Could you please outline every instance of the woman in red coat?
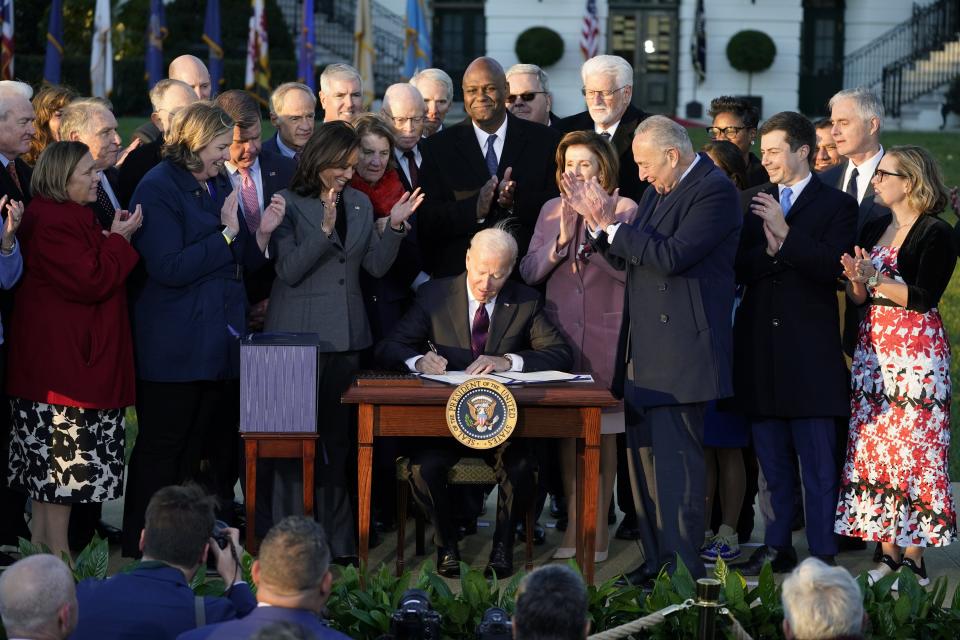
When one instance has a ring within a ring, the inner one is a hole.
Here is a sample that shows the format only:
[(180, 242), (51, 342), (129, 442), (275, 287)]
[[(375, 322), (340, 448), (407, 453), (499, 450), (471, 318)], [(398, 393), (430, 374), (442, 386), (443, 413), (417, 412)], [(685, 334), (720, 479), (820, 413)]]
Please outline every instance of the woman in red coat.
[(11, 321), (8, 385), (13, 410), (9, 465), (9, 486), (24, 490), (33, 500), (33, 542), (46, 544), (56, 556), (69, 551), (67, 532), (71, 504), (107, 501), (121, 496), (124, 458), (124, 407), (134, 404), (134, 375), (131, 333), (128, 316), (125, 283), (139, 257), (128, 241), (143, 219), (140, 212), (119, 212), (109, 232), (102, 229), (87, 204), (96, 200), (98, 176), (87, 146), (78, 142), (59, 142), (51, 144), (39, 157), (30, 183), (34, 198), (25, 211), (20, 233), (25, 265)]

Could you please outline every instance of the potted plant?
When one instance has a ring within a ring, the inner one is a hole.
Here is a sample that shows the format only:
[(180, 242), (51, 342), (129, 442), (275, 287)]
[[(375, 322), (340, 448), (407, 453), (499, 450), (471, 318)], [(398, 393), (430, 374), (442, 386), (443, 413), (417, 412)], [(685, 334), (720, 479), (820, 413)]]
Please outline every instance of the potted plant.
[(545, 27), (538, 26), (527, 29), (518, 36), (515, 46), (515, 52), (520, 63), (534, 64), (542, 68), (549, 67), (560, 60), (564, 52), (564, 43), (562, 37), (555, 31)]
[(735, 69), (748, 74), (747, 100), (755, 105), (762, 113), (762, 97), (752, 97), (752, 74), (767, 70), (772, 64), (777, 54), (775, 42), (765, 33), (754, 30), (743, 30), (731, 37), (726, 49), (726, 55), (731, 66)]

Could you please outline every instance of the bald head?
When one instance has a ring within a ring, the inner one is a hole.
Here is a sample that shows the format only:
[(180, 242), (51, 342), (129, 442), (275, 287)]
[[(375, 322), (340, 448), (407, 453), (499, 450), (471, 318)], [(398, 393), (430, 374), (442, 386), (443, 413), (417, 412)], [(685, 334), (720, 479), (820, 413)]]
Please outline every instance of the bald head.
[(388, 87), (383, 98), (382, 111), (394, 133), (397, 147), (403, 152), (411, 150), (416, 146), (423, 135), (426, 109), (423, 97), (417, 88), (408, 83), (398, 83)]
[(169, 130), (172, 118), (182, 108), (197, 101), (198, 97), (192, 88), (184, 82), (169, 78), (159, 81), (150, 92), (150, 98), (153, 108), (151, 119), (162, 133)]
[(464, 73), (462, 85), (464, 96), (464, 107), (467, 114), (476, 125), (488, 133), (494, 133), (500, 126), (506, 116), (505, 100), (507, 83), (503, 68), (495, 59), (487, 57), (480, 57), (471, 62)]
[(16, 562), (0, 574), (0, 615), (8, 637), (37, 637), (62, 639), (69, 636), (77, 624), (77, 603), (73, 575), (62, 561), (49, 554), (41, 554), (27, 557)]
[(179, 80), (190, 86), (201, 100), (207, 100), (211, 99), (212, 89), (210, 75), (208, 69), (200, 59), (192, 55), (182, 55), (171, 61), (168, 70), (168, 78)]

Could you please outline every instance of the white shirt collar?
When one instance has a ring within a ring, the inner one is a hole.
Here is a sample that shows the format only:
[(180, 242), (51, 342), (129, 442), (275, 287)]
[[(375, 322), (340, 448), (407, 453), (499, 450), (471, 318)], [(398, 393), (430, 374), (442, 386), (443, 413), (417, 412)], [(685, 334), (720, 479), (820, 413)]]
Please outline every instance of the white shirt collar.
[(0, 155), (0, 163), (2, 163), (4, 170), (11, 162), (15, 162), (12, 160), (8, 159), (5, 155), (1, 154)]
[(608, 133), (612, 139), (615, 134), (621, 121), (622, 120), (618, 120), (618, 121), (606, 129), (604, 129), (599, 125), (595, 123), (595, 131), (597, 134)]
[(687, 177), (687, 176), (700, 160), (700, 154), (696, 153), (694, 159), (691, 163), (683, 173), (677, 182), (678, 186), (683, 179)]
[[(239, 168), (230, 161), (226, 161), (224, 165), (231, 176), (239, 172)], [(254, 175), (258, 174), (260, 170), (259, 163), (259, 157), (257, 157), (254, 162), (249, 169), (250, 173)]]
[(296, 151), (287, 146), (283, 143), (278, 131), (276, 135), (276, 140), (278, 148), (283, 156), (290, 158), (294, 158), (296, 154)]
[(884, 150), (881, 144), (877, 153), (857, 166), (852, 161), (848, 161), (847, 164), (840, 190), (844, 191), (854, 168), (858, 170), (857, 183), (857, 202), (862, 202), (877, 167), (884, 154)]
[[(791, 190), (791, 203), (796, 203), (803, 189), (810, 183), (813, 173), (809, 171), (806, 177), (789, 187)], [(778, 184), (778, 196), (782, 196), (783, 190), (789, 185)]]
[(507, 127), (508, 117), (505, 115), (503, 122), (497, 130), (492, 134), (487, 133), (479, 127), (471, 120), (474, 131), (481, 149), (482, 154), (486, 153), (487, 140), (492, 135), (498, 135), (494, 142), (494, 147), (499, 161), (505, 138)]

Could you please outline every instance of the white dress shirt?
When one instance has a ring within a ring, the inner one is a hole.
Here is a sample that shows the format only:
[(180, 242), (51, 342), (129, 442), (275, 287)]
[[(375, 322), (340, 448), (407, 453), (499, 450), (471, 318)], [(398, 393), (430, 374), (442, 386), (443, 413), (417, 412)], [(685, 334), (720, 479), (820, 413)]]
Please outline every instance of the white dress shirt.
[(598, 134), (608, 133), (612, 139), (616, 132), (620, 124), (621, 120), (618, 121), (605, 130), (599, 125), (595, 123), (595, 132)]
[(100, 183), (109, 199), (114, 210), (122, 209), (117, 198), (113, 191), (112, 187), (103, 171), (99, 171), (98, 175), (100, 179)]
[(873, 177), (875, 171), (884, 154), (884, 150), (881, 144), (879, 151), (873, 156), (865, 161), (859, 166), (855, 166), (853, 162), (849, 161), (845, 170), (842, 183), (839, 188), (841, 191), (845, 191), (853, 169), (856, 168), (858, 172), (857, 181), (857, 198), (858, 204), (862, 201)]
[[(250, 175), (255, 184), (259, 209), (258, 215), (262, 214), (264, 207), (264, 192), (262, 180), (262, 176), (259, 163), (259, 158), (257, 158), (249, 169)], [(227, 170), (233, 189), (238, 194), (238, 201), (242, 209), (246, 212), (243, 204), (243, 200), (240, 196), (242, 177), (237, 166), (229, 161), (224, 163)]]
[(492, 144), (495, 152), (498, 164), (501, 158), (505, 140), (508, 119), (505, 115), (502, 125), (492, 134), (488, 133), (479, 128), (475, 122), (471, 121), (479, 144), (481, 149), (481, 155), (485, 157), (487, 150), (487, 141), (490, 136), (495, 134), (497, 137)]

